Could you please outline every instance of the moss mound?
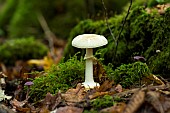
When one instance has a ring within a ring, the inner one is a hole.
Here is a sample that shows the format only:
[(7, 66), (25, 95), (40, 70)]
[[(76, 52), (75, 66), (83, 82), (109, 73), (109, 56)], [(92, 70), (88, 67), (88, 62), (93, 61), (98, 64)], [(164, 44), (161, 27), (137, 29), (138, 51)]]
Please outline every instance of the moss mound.
[(57, 65), (53, 65), (49, 71), (48, 70), (48, 75), (42, 76), (35, 78), (34, 83), (34, 84), (31, 88), (30, 96), (33, 101), (36, 101), (44, 98), (47, 93), (50, 92), (52, 94), (56, 94), (60, 89), (60, 91), (64, 91), (69, 88), (74, 86), (78, 82), (82, 82), (84, 79), (84, 62), (82, 60), (78, 60), (76, 56), (74, 56), (65, 62), (61, 62), (61, 63)]
[(1, 52), (0, 58), (0, 62), (2, 62), (6, 64), (7, 65), (14, 65), (15, 61), (18, 60), (25, 60), (32, 59), (37, 58), (35, 59), (42, 58), (46, 55), (47, 55), (48, 48), (42, 43), (37, 40), (36, 41), (33, 37), (29, 37), (27, 38), (18, 39), (12, 40), (8, 40), (4, 43), (1, 45), (0, 46), (0, 54)]
[[(80, 51), (80, 49), (74, 48), (71, 46), (71, 42), (74, 37), (80, 34), (89, 33), (94, 33), (103, 35), (108, 38), (109, 44), (105, 47), (103, 47), (99, 49), (100, 54), (101, 53), (99, 57), (103, 57), (105, 60), (104, 59), (105, 64), (110, 63), (112, 63), (115, 67), (119, 66), (123, 63), (128, 63), (133, 61), (132, 59), (134, 55), (139, 55), (144, 56), (147, 60), (146, 64), (147, 63), (153, 73), (160, 74), (164, 75), (164, 76), (168, 75), (168, 71), (170, 70), (170, 63), (168, 59), (170, 48), (169, 49), (170, 37), (170, 33), (168, 32), (170, 29), (170, 21), (168, 17), (170, 17), (170, 8), (166, 9), (165, 14), (161, 15), (156, 11), (150, 12), (152, 13), (147, 13), (147, 12), (143, 6), (138, 6), (140, 7), (135, 7), (131, 10), (124, 27), (123, 31), (122, 31), (118, 40), (118, 44), (117, 49), (114, 41), (106, 25), (105, 26), (105, 21), (98, 21), (86, 20), (79, 23), (72, 31), (70, 35), (70, 38), (67, 47), (65, 51), (65, 56), (67, 59), (67, 56), (74, 55), (75, 52)], [(126, 14), (124, 14), (117, 16), (113, 17), (108, 20), (109, 22), (110, 27), (115, 37), (119, 35), (120, 30), (122, 26), (122, 20), (124, 19), (125, 15)], [(161, 51), (158, 55), (156, 52), (156, 50), (161, 50)]]
[(146, 63), (138, 62), (134, 62), (136, 63), (127, 64), (123, 64), (115, 69), (109, 76), (109, 78), (114, 80), (116, 84), (120, 84), (119, 83), (125, 88), (133, 86), (139, 86), (141, 85), (140, 82), (144, 76), (145, 77), (148, 76), (150, 74), (150, 70), (147, 65)]

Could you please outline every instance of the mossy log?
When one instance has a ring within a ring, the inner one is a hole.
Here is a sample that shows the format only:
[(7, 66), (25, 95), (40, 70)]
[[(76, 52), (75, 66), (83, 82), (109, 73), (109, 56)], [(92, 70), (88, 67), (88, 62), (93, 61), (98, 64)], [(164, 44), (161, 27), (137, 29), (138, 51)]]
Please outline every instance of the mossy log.
[[(103, 35), (108, 38), (109, 44), (106, 46), (98, 49), (98, 53), (100, 53), (100, 57), (104, 58), (104, 64), (111, 63), (116, 67), (122, 64), (122, 63), (126, 63), (133, 62), (133, 58), (135, 55), (139, 55), (144, 57), (146, 58), (146, 62), (153, 73), (163, 75), (167, 77), (170, 70), (170, 63), (169, 59), (170, 53), (170, 19), (169, 21), (170, 13), (170, 8), (166, 9), (164, 14), (159, 14), (158, 11), (154, 11), (150, 13), (147, 12), (145, 7), (141, 6), (132, 9), (125, 23), (123, 31), (122, 31), (118, 40), (118, 44), (117, 51), (116, 50), (116, 46), (112, 36), (111, 35), (105, 21), (103, 20), (98, 21), (86, 20), (81, 22), (72, 30), (64, 55), (67, 60), (68, 56), (73, 56), (76, 52), (81, 51), (83, 54), (82, 50), (78, 49), (75, 48), (71, 46), (71, 42), (74, 37), (80, 34), (91, 33), (99, 34)], [(108, 23), (115, 37), (117, 37), (122, 27), (122, 22), (125, 18), (125, 14), (120, 15), (116, 16), (109, 18)], [(155, 51), (160, 50), (159, 54)]]

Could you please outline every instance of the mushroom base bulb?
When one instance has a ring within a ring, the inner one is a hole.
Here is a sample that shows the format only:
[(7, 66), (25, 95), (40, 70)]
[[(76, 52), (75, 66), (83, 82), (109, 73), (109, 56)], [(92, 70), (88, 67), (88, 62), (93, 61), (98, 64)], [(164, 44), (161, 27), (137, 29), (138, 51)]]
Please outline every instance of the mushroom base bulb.
[(84, 89), (93, 89), (95, 87), (99, 87), (100, 86), (99, 83), (93, 82), (85, 82), (81, 84), (86, 88)]

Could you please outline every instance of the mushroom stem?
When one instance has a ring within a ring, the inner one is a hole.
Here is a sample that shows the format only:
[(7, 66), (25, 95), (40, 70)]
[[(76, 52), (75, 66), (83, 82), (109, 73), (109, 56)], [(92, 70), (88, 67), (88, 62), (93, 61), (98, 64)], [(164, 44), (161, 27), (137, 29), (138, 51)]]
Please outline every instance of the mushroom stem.
[(87, 48), (86, 51), (85, 60), (86, 58), (86, 63), (85, 76), (85, 82), (87, 82), (94, 81), (93, 76), (93, 62), (91, 57), (93, 56), (93, 49), (91, 48)]
[(99, 86), (99, 84), (94, 82), (93, 75), (93, 58), (92, 60), (93, 54), (93, 49), (91, 48), (86, 48), (86, 53), (85, 58), (86, 62), (85, 77), (85, 82), (82, 84), (86, 87), (84, 88), (93, 88), (97, 86)]

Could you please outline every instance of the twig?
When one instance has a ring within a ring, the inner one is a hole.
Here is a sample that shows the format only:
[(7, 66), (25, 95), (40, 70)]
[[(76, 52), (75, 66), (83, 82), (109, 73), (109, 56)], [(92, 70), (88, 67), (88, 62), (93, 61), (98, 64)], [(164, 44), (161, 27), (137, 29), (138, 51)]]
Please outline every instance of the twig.
[(106, 8), (103, 0), (101, 0), (101, 1), (103, 5), (105, 17), (105, 21), (108, 28), (113, 39), (115, 43), (116, 48), (115, 49), (115, 55), (114, 53), (115, 56), (113, 58), (117, 57), (116, 56), (118, 45), (118, 39), (119, 39), (122, 32), (125, 24), (126, 22), (126, 20), (130, 12), (130, 11), (132, 4), (132, 0), (130, 0), (130, 6), (129, 6), (127, 14), (123, 22), (122, 28), (121, 29), (117, 37), (116, 39), (114, 35), (115, 34), (113, 34), (108, 22), (108, 18), (107, 9)]
[(60, 39), (57, 39), (57, 37), (55, 35), (50, 29), (45, 19), (41, 13), (37, 13), (37, 16), (41, 26), (44, 31), (48, 41), (49, 41), (50, 52), (53, 58), (55, 59), (56, 58), (54, 46), (56, 42), (58, 44), (56, 45), (63, 46), (64, 46), (64, 41)]
[(127, 19), (128, 15), (129, 15), (132, 4), (132, 0), (130, 0), (130, 4), (125, 18), (123, 22), (122, 28), (121, 29), (116, 40), (116, 46), (115, 53), (115, 58), (116, 56), (117, 50), (118, 48), (118, 43), (119, 45), (118, 40), (119, 39), (122, 32)]
[(108, 18), (107, 7), (106, 9), (105, 4), (103, 0), (101, 0), (101, 1), (103, 5), (104, 10), (105, 20), (107, 26), (113, 39), (115, 42), (116, 45), (116, 39), (113, 33), (112, 32), (112, 31), (109, 25)]

